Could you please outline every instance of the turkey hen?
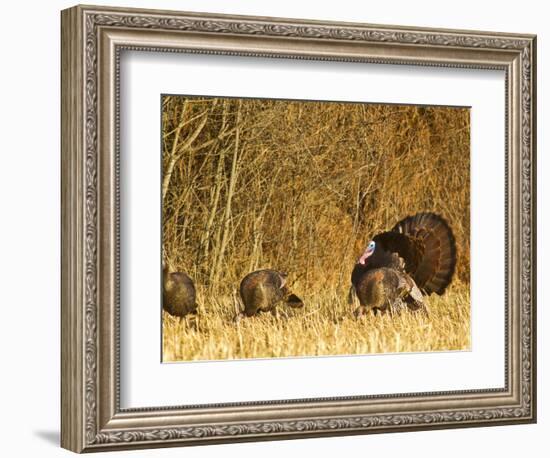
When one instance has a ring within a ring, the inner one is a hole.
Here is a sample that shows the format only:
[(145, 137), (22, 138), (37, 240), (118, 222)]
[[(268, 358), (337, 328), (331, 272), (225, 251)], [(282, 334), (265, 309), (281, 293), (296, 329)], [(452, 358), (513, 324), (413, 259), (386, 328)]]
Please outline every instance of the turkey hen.
[(276, 312), (276, 305), (281, 301), (294, 308), (299, 308), (304, 306), (302, 300), (291, 292), (286, 284), (287, 274), (276, 270), (265, 269), (252, 272), (246, 275), (241, 282), (240, 287), (240, 294), (244, 307), (244, 311), (238, 313), (234, 321), (238, 321), (245, 316), (249, 317), (257, 314), (261, 312), (272, 312), (275, 316)]
[(166, 264), (163, 261), (163, 308), (171, 315), (182, 318), (190, 314), (196, 314), (197, 310), (196, 295), (195, 287), (192, 279), (185, 272), (170, 272)]
[(428, 311), (422, 296), (434, 293), (442, 295), (452, 279), (456, 263), (456, 252), (455, 239), (451, 229), (445, 219), (435, 213), (418, 213), (399, 222), (389, 231), (378, 234), (369, 243), (366, 249), (357, 262), (352, 272), (350, 298), (354, 292), (359, 300), (360, 306), (355, 311), (355, 316), (359, 318), (370, 310), (375, 313), (398, 312), (404, 309)]

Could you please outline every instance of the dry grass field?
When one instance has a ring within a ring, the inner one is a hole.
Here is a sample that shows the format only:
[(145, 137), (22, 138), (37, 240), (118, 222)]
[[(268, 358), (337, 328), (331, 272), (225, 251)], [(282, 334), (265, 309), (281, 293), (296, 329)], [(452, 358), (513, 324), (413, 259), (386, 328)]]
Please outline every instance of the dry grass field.
[(379, 315), (357, 320), (352, 316), (352, 306), (347, 303), (346, 295), (327, 294), (304, 297), (305, 305), (303, 309), (282, 308), (277, 318), (269, 313), (243, 320), (238, 325), (232, 322), (238, 302), (235, 297), (220, 298), (214, 301), (199, 296), (203, 309), (197, 320), (174, 318), (163, 311), (163, 361), (216, 360), (254, 358), (362, 354), (378, 353), (465, 350), (470, 349), (470, 304), (469, 287), (462, 284), (452, 286), (445, 296), (433, 295), (428, 301), (430, 312), (429, 318), (421, 313), (404, 312), (397, 316)]
[[(186, 323), (163, 312), (163, 361), (278, 357), (469, 349), (470, 343), (470, 114), (467, 108), (196, 97), (164, 96), (162, 102), (163, 147), (162, 208), (163, 249), (169, 270), (187, 272), (196, 284), (199, 307), (197, 324)], [(352, 316), (353, 307), (347, 301), (351, 270), (370, 239), (407, 216), (424, 211), (438, 213), (449, 222), (457, 243), (457, 265), (453, 283), (443, 296), (432, 295), (426, 300), (431, 312), (429, 317), (407, 312), (397, 316), (371, 316), (358, 322)], [(241, 279), (249, 272), (266, 267), (287, 272), (291, 289), (304, 300), (305, 308), (285, 311), (281, 305), (281, 316), (263, 315), (231, 323), (240, 303), (236, 292)]]

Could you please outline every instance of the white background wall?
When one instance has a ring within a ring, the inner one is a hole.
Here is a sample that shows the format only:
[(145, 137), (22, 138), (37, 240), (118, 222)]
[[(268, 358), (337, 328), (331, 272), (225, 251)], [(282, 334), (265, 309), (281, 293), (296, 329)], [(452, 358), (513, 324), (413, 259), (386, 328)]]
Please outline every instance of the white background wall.
[[(70, 453), (58, 448), (59, 424), (59, 82), (59, 11), (73, 3), (56, 0), (47, 2), (10, 2), (2, 5), (0, 91), (0, 304), (1, 308), (0, 417), (2, 436), (0, 448), (2, 456), (66, 456)], [(411, 1), (361, 2), (350, 0), (304, 2), (281, 0), (271, 2), (207, 0), (158, 1), (118, 0), (115, 5), (197, 11), (423, 26), (536, 33), (538, 37), (539, 202), (538, 207), (539, 242), (539, 297), (539, 424), (530, 425), (272, 442), (119, 453), (131, 456), (182, 456), (211, 457), (223, 454), (238, 454), (242, 457), (291, 455), (342, 456), (398, 456), (399, 452), (411, 456), (481, 456), (486, 453), (500, 457), (547, 456), (550, 427), (548, 398), (544, 385), (548, 386), (548, 354), (544, 348), (548, 343), (542, 330), (549, 328), (549, 314), (544, 310), (545, 266), (544, 229), (549, 212), (544, 212), (546, 193), (543, 179), (550, 171), (543, 153), (548, 147), (543, 127), (548, 121), (550, 99), (544, 83), (549, 77), (546, 43), (550, 38), (545, 2), (527, 1), (473, 1), (447, 2)], [(98, 0), (95, 4), (114, 4)]]

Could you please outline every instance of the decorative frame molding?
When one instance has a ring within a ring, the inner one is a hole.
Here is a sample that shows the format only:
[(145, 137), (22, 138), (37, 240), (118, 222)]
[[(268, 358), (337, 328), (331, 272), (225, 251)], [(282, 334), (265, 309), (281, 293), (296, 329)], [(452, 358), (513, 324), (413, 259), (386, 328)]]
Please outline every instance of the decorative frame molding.
[[(534, 422), (536, 418), (536, 230), (535, 89), (536, 36), (526, 35), (416, 28), (145, 10), (78, 6), (62, 11), (62, 409), (61, 446), (77, 452), (178, 445), (261, 440)], [(505, 389), (369, 396), (147, 409), (119, 409), (118, 302), (118, 189), (119, 57), (123, 49), (160, 52), (187, 52), (266, 57), (401, 64), (504, 70), (506, 74), (506, 190), (507, 216), (505, 226), (507, 244), (506, 340)]]

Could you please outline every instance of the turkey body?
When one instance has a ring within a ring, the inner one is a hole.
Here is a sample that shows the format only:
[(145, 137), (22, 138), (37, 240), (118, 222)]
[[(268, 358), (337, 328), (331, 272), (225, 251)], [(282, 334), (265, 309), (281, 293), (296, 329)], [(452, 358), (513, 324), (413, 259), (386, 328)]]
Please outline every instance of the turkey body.
[(355, 288), (356, 293), (359, 298), (362, 305), (372, 309), (375, 313), (382, 312), (389, 310), (393, 312), (401, 310), (407, 306), (405, 301), (408, 297), (412, 284), (407, 282), (405, 276), (402, 276), (400, 272), (391, 268), (380, 268), (372, 270), (361, 276), (356, 283)]
[(185, 272), (168, 272), (168, 268), (163, 268), (163, 308), (171, 315), (179, 317), (184, 317), (189, 314), (193, 314), (197, 312), (196, 296), (196, 292), (194, 284), (191, 278)]
[(283, 302), (291, 307), (298, 308), (303, 306), (302, 300), (292, 293), (290, 291), (286, 285), (286, 273), (275, 270), (267, 269), (252, 272), (246, 275), (241, 281), (239, 290), (241, 299), (244, 306), (244, 311), (237, 315), (236, 320), (244, 316), (250, 317), (261, 312), (270, 312), (275, 313), (276, 307), (279, 302)]
[(359, 299), (360, 307), (354, 312), (358, 318), (370, 310), (377, 312), (398, 312), (404, 309), (428, 311), (422, 296), (434, 293), (442, 295), (452, 280), (456, 263), (456, 249), (454, 236), (447, 222), (440, 216), (433, 213), (420, 213), (406, 218), (395, 225), (393, 229), (375, 236), (355, 266), (352, 273), (352, 288)]

